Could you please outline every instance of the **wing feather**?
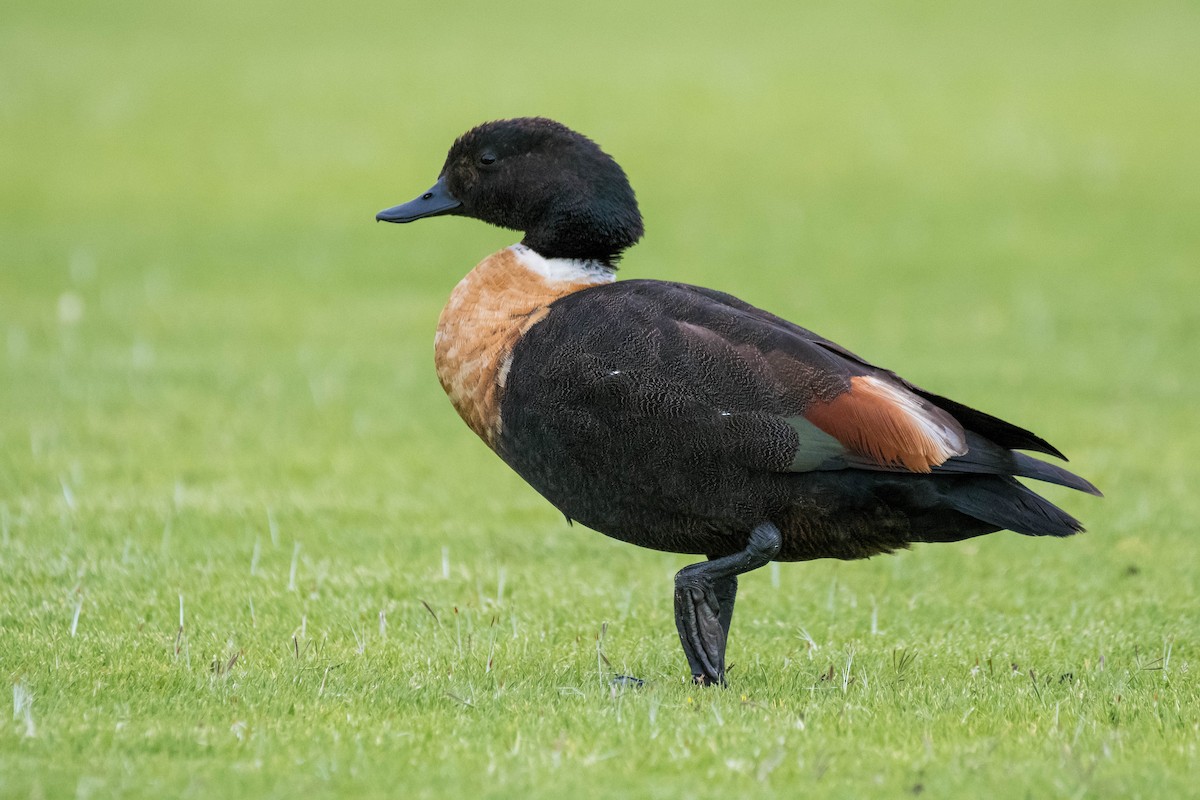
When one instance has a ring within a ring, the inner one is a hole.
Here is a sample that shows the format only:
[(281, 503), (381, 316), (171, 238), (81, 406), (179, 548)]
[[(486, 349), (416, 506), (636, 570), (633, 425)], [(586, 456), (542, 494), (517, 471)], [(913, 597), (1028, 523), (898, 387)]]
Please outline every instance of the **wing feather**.
[(580, 371), (569, 391), (587, 397), (593, 413), (614, 429), (633, 421), (692, 455), (699, 469), (710, 460), (725, 460), (751, 470), (778, 472), (851, 469), (920, 472), (1017, 474), (1095, 491), (1073, 475), (1012, 452), (1013, 448), (1058, 452), (1030, 432), (927, 391), (796, 324), (721, 292), (677, 283), (631, 280), (580, 291), (554, 303), (566, 316), (551, 315), (551, 320), (571, 320), (573, 334), (558, 338), (533, 327), (531, 336), (570, 345), (552, 355), (556, 364), (576, 363)]
[(949, 459), (967, 453), (965, 430), (953, 417), (898, 385), (878, 376), (853, 376), (849, 389), (830, 400), (814, 402), (803, 415), (819, 428), (834, 437), (850, 451), (885, 467), (900, 467), (913, 472), (929, 472)]

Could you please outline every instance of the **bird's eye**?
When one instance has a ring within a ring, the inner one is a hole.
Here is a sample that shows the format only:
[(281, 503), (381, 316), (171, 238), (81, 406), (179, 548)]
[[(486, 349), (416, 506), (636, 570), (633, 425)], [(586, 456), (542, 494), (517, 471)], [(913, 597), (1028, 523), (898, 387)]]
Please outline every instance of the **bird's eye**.
[(486, 153), (481, 155), (479, 160), (482, 165), (486, 166), (494, 164), (496, 160), (496, 156), (492, 153)]

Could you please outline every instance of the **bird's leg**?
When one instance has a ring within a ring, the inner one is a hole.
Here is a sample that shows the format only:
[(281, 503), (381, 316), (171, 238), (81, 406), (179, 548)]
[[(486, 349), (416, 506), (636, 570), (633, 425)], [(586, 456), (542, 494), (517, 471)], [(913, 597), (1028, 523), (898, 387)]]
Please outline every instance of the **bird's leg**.
[[(716, 602), (717, 614), (717, 620), (720, 626), (720, 650), (723, 654), (727, 645), (738, 585), (737, 575), (729, 575), (714, 580), (712, 586), (713, 594)], [(698, 683), (704, 684), (711, 681), (697, 673), (693, 664), (693, 679)], [(723, 679), (725, 670), (723, 662), (719, 668)], [(716, 560), (712, 556), (709, 560)], [(685, 644), (685, 653), (687, 648)]]
[(679, 636), (695, 682), (702, 685), (725, 683), (725, 649), (737, 588), (736, 576), (767, 564), (778, 554), (782, 544), (781, 532), (772, 522), (762, 522), (752, 530), (747, 546), (738, 553), (687, 566), (678, 572), (675, 578), (675, 614)]
[(725, 578), (716, 580), (713, 587), (718, 606), (718, 620), (726, 642), (728, 638), (738, 586), (737, 575), (732, 575)]

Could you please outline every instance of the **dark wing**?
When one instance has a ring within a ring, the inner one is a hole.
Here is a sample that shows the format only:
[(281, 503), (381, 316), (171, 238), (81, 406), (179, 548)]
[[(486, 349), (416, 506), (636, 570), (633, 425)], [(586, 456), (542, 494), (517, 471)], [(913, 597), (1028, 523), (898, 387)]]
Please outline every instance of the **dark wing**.
[(685, 286), (698, 295), (757, 316), (765, 323), (792, 331), (811, 345), (820, 347), (865, 370), (872, 375), (883, 376), (949, 414), (965, 427), (1005, 449), (1034, 451), (1052, 455), (1065, 461), (1067, 457), (1045, 440), (1032, 432), (994, 416), (928, 391), (910, 382), (893, 372), (876, 366), (844, 347), (787, 320), (755, 307), (730, 295), (701, 287)]
[(952, 472), (1024, 475), (1097, 493), (1092, 485), (1062, 469), (1012, 451), (1013, 446), (1058, 453), (1030, 432), (931, 394), (803, 328), (725, 294), (684, 284), (631, 280), (574, 293), (553, 304), (551, 317), (571, 326), (578, 353), (555, 356), (582, 359), (592, 364), (592, 380), (599, 394), (627, 417), (657, 416), (749, 469), (792, 472), (854, 468), (918, 473)]

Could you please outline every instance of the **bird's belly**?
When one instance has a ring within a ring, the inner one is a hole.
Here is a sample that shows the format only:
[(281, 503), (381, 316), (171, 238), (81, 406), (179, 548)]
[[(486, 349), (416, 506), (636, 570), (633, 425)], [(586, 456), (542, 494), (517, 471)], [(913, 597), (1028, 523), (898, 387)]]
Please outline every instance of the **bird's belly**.
[(832, 473), (783, 474), (757, 472), (704, 456), (702, 444), (651, 432), (638, 425), (606, 429), (598, 425), (562, 430), (556, 423), (564, 419), (560, 411), (552, 420), (524, 417), (522, 427), (504, 426), (498, 451), (508, 465), (567, 517), (613, 538), (660, 551), (720, 556), (742, 550), (754, 525), (769, 519), (780, 528), (784, 544), (776, 560), (799, 561), (823, 558), (858, 559), (903, 548), (920, 536), (909, 513), (874, 497), (861, 476)]
[(503, 460), (566, 516), (604, 534), (648, 548), (672, 552), (718, 555), (741, 550), (753, 525), (770, 515), (770, 504), (778, 505), (745, 469), (706, 456), (700, 444), (659, 425), (630, 420), (625, 424), (609, 424), (584, 410), (556, 410), (550, 415), (537, 413), (543, 409), (528, 406), (506, 416), (497, 449)]

